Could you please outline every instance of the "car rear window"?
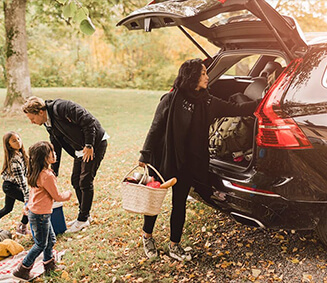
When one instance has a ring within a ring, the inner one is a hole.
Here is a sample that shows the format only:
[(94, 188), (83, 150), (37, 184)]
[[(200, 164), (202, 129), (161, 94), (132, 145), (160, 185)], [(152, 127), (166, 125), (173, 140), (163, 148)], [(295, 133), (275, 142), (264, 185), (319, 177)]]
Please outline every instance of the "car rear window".
[(224, 73), (224, 75), (231, 76), (248, 76), (250, 71), (253, 67), (261, 55), (255, 54), (256, 55), (251, 55), (246, 57), (242, 59), (230, 68)]
[(211, 18), (205, 20), (201, 22), (205, 27), (211, 28), (223, 25), (230, 24), (237, 22), (248, 21), (261, 21), (260, 19), (254, 16), (249, 11), (245, 10), (241, 10), (237, 11), (224, 13), (219, 14)]

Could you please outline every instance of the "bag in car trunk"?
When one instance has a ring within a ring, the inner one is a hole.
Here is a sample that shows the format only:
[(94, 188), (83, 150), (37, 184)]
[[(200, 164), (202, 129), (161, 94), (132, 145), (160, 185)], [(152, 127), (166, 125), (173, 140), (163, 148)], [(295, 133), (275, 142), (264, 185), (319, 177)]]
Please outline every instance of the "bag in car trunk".
[(229, 117), (217, 118), (211, 125), (209, 129), (209, 148), (210, 158), (217, 159), (223, 159), (230, 160), (234, 162), (240, 162), (244, 159), (250, 159), (252, 154), (253, 136), (254, 121), (254, 117), (250, 116), (245, 117)]

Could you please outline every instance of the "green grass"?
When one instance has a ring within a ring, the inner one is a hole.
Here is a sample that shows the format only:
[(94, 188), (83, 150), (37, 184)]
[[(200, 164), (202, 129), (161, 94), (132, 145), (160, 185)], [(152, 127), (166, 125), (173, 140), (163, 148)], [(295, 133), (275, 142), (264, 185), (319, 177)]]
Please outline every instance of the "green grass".
[[(158, 218), (154, 234), (160, 251), (160, 258), (156, 260), (146, 260), (141, 242), (142, 216), (128, 213), (121, 208), (121, 201), (119, 191), (119, 184), (126, 172), (137, 164), (140, 150), (149, 127), (156, 107), (163, 92), (134, 90), (67, 88), (33, 89), (34, 95), (47, 99), (61, 98), (72, 100), (84, 106), (97, 117), (110, 136), (108, 150), (99, 170), (95, 182), (95, 195), (91, 214), (94, 219), (94, 224), (84, 231), (72, 234), (63, 234), (57, 238), (56, 250), (67, 250), (62, 262), (66, 267), (66, 273), (57, 273), (46, 279), (53, 282), (177, 282), (185, 277), (191, 276), (188, 272), (188, 265), (171, 260), (167, 255), (167, 245), (169, 238), (170, 192), (166, 198), (162, 212)], [(31, 124), (24, 114), (13, 116), (1, 115), (0, 130), (1, 137), (7, 131), (13, 130), (20, 133), (26, 149), (35, 142), (48, 139), (45, 128)], [(183, 243), (192, 245), (192, 238), (200, 227), (206, 223), (206, 214), (213, 214), (210, 208), (203, 210), (202, 203), (189, 204), (186, 229), (183, 238)], [(72, 159), (64, 153), (61, 165), (58, 181), (60, 190), (72, 189), (70, 182), (70, 177), (72, 166)], [(16, 224), (21, 216), (22, 204), (17, 202), (13, 212), (1, 219), (1, 228), (9, 230), (14, 233)], [(64, 204), (64, 211), (67, 222), (77, 217), (78, 208), (75, 193), (72, 199)], [(14, 238), (28, 248), (34, 243), (29, 239)], [(5, 91), (0, 89), (0, 105), (2, 105), (5, 97)], [(0, 192), (0, 206), (3, 205), (4, 195)], [(3, 161), (3, 153), (1, 149), (0, 158), (0, 165)]]

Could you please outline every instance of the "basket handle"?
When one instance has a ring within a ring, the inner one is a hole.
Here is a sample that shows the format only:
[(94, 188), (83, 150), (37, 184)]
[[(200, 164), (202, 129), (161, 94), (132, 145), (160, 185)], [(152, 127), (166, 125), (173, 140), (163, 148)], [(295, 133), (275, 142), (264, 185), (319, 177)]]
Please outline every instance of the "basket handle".
[[(163, 184), (165, 181), (162, 176), (155, 167), (154, 167), (150, 164), (145, 164), (145, 167), (143, 167), (144, 171), (144, 173), (138, 184), (141, 184), (146, 177), (149, 176), (148, 167), (150, 167), (158, 176), (161, 180)], [(124, 177), (123, 180), (124, 180), (135, 170), (139, 167), (142, 167), (139, 165), (137, 165), (131, 169)]]
[(155, 167), (150, 164), (146, 164), (146, 166), (150, 167), (158, 176), (161, 180), (163, 184), (165, 181), (162, 176), (156, 168), (155, 170)]
[[(139, 167), (142, 167), (138, 165), (137, 165), (131, 169), (123, 178), (123, 181), (135, 170)], [(145, 173), (143, 175), (139, 182), (139, 184), (141, 184), (146, 173), (147, 175), (148, 173), (147, 168), (143, 167), (145, 168), (143, 168)]]

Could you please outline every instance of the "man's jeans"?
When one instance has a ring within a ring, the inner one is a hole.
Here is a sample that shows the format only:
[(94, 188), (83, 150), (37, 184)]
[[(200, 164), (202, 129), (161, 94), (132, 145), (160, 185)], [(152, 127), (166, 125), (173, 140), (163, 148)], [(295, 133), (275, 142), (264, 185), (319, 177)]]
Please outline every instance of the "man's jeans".
[(24, 259), (22, 264), (26, 267), (30, 267), (34, 262), (37, 257), (43, 252), (43, 261), (45, 262), (50, 260), (53, 256), (53, 247), (56, 241), (56, 238), (51, 222), (50, 223), (51, 214), (35, 214), (29, 210), (29, 219), (33, 232), (33, 238), (35, 243)]

